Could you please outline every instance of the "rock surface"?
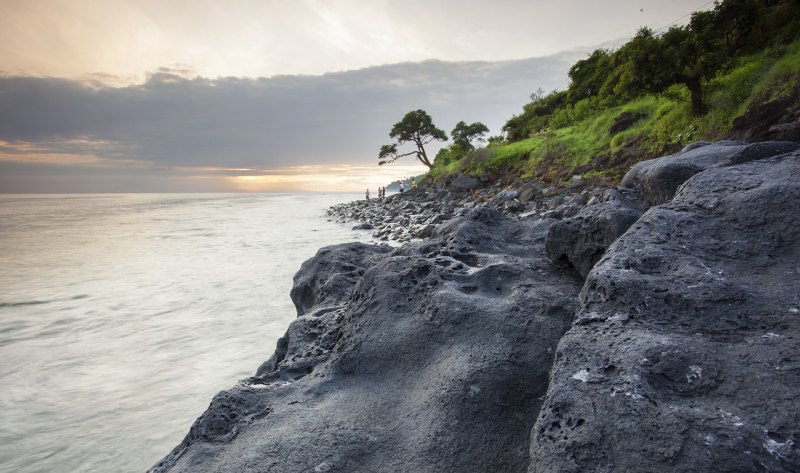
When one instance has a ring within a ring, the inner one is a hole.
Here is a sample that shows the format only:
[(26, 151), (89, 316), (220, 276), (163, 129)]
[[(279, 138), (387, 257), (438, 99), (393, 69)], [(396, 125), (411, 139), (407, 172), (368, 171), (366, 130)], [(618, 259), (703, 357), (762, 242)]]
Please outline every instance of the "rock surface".
[(557, 222), (550, 227), (545, 247), (546, 255), (554, 262), (566, 262), (572, 265), (584, 279), (591, 269), (603, 255), (607, 248), (631, 226), (635, 223), (646, 209), (646, 204), (641, 194), (635, 189), (609, 190), (602, 202), (584, 208), (574, 217)]
[(704, 146), (690, 145), (678, 154), (641, 162), (632, 167), (622, 181), (622, 187), (638, 189), (645, 197), (650, 206), (660, 205), (671, 200), (680, 185), (694, 175), (706, 169), (728, 166), (761, 159), (790, 152), (800, 148), (800, 144), (793, 142), (766, 142), (749, 144), (733, 141), (722, 141), (715, 143), (700, 143)]
[[(480, 207), (442, 226), (431, 240), (408, 245), (381, 256), (350, 245), (327, 248), (303, 266), (292, 294), (305, 294), (308, 288), (328, 294), (323, 298), (294, 297), (302, 315), (321, 305), (331, 308), (343, 301), (345, 306), (317, 317), (304, 315), (292, 324), (285, 338), (289, 341), (284, 357), (237, 386), (216, 396), (208, 411), (195, 423), (185, 441), (151, 471), (193, 472), (422, 471), (524, 471), (528, 465), (529, 435), (544, 395), (555, 345), (572, 321), (581, 280), (547, 262), (541, 251), (549, 222), (515, 221), (496, 210)], [(358, 278), (358, 262), (375, 257), (374, 263)], [(335, 268), (347, 269), (352, 264), (347, 276), (337, 280)], [(311, 274), (316, 267), (323, 268), (320, 285)]]
[(615, 242), (587, 280), (580, 297), (576, 322), (560, 343), (545, 404), (532, 434), (530, 472), (624, 471), (628, 472), (705, 471), (709, 472), (800, 471), (800, 409), (796, 400), (800, 383), (800, 159), (800, 153), (779, 158), (702, 172), (689, 180), (670, 203), (650, 209), (625, 235)]
[(412, 241), (398, 248), (357, 243), (324, 248), (299, 270), (291, 294), (299, 315), (279, 342), (275, 353), (253, 376), (217, 396), (186, 437), (152, 472), (327, 472), (420, 471), (443, 472), (565, 472), (800, 471), (800, 226), (800, 154), (795, 143), (697, 142), (675, 155), (637, 164), (623, 180), (627, 188), (583, 187), (561, 189), (532, 181), (455, 191), (451, 188), (419, 190), (379, 201), (356, 202), (332, 209), (331, 216), (374, 226), (376, 239)]

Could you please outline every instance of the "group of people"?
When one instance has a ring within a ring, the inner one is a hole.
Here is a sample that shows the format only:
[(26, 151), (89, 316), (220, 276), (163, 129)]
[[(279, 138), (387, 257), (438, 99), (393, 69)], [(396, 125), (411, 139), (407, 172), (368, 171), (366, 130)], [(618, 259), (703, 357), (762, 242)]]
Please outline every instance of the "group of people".
[[(378, 187), (378, 193), (377, 198), (383, 200), (386, 196), (386, 187)], [(370, 199), (370, 192), (368, 188), (367, 188), (365, 193), (365, 197), (368, 202)], [(401, 182), (399, 186), (399, 193), (403, 193), (405, 189), (404, 188), (404, 183)], [(411, 187), (414, 189), (416, 188), (416, 181), (412, 181)]]
[[(386, 188), (384, 187), (379, 187), (378, 190), (378, 199), (381, 199), (385, 198), (386, 192)], [(370, 199), (370, 193), (368, 187), (366, 190), (366, 200), (369, 201)]]

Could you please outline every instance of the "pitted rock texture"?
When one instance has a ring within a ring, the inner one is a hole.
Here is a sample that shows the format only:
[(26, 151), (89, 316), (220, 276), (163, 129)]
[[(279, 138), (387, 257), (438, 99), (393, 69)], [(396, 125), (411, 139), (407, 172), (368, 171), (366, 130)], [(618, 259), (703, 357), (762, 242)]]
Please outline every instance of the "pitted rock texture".
[(623, 177), (622, 187), (637, 188), (644, 196), (650, 206), (660, 205), (671, 200), (680, 185), (694, 175), (706, 169), (728, 166), (758, 160), (791, 152), (800, 148), (800, 143), (790, 142), (765, 142), (749, 144), (735, 141), (720, 141), (716, 143), (701, 142), (689, 145), (680, 152), (676, 154), (638, 163)]
[(560, 342), (546, 400), (532, 434), (530, 472), (659, 472), (702, 471), (707, 472), (800, 471), (800, 405), (797, 400), (800, 378), (800, 154), (792, 153), (781, 157), (704, 171), (688, 180), (670, 203), (651, 209), (613, 245), (589, 275), (581, 294), (575, 323)]
[(368, 245), (361, 243), (349, 243), (320, 249), (315, 257), (304, 262), (300, 269), (293, 278), (293, 286), (290, 292), (290, 296), (297, 310), (298, 316), (339, 308), (350, 294), (355, 284), (363, 275), (365, 271), (373, 262), (377, 256), (388, 253), (391, 249), (385, 246)]
[[(628, 189), (557, 190), (523, 182), (505, 189), (498, 185), (465, 193), (408, 193), (376, 202), (348, 204), (337, 209), (401, 240), (413, 234), (427, 238), (396, 248), (358, 244), (325, 247), (298, 271), (292, 293), (298, 314), (272, 356), (252, 377), (217, 395), (183, 441), (151, 472), (376, 472), (381, 471), (480, 472), (569, 472), (800, 471), (800, 412), (797, 389), (800, 384), (800, 157), (796, 143), (697, 142), (674, 156), (641, 163), (625, 179)], [(550, 259), (568, 261), (584, 274), (545, 260), (545, 246)]]
[(556, 222), (550, 227), (545, 247), (547, 257), (556, 263), (563, 262), (571, 264), (584, 279), (591, 269), (600, 259), (608, 247), (638, 220), (647, 207), (641, 194), (635, 189), (608, 190), (603, 202), (585, 207), (574, 217)]
[[(334, 296), (331, 304), (344, 306), (317, 316), (302, 315), (285, 337), (297, 347), (287, 347), (285, 359), (218, 396), (181, 445), (150, 471), (157, 472), (299, 472), (456, 471), (460, 472), (525, 471), (529, 463), (529, 436), (544, 395), (556, 343), (571, 324), (581, 281), (572, 272), (550, 265), (543, 256), (544, 239), (551, 221), (515, 221), (496, 210), (478, 207), (465, 216), (440, 225), (432, 238), (362, 260), (372, 262), (343, 301)], [(333, 246), (304, 265), (304, 270), (333, 260), (340, 269), (351, 259), (331, 256), (346, 249)], [(328, 350), (314, 360), (316, 345), (324, 345)], [(303, 367), (290, 360), (291, 353), (299, 354)], [(301, 276), (295, 286), (309, 284)], [(333, 332), (337, 334), (323, 342), (318, 341)], [(327, 286), (311, 283), (315, 291)], [(338, 295), (347, 291), (336, 284)]]

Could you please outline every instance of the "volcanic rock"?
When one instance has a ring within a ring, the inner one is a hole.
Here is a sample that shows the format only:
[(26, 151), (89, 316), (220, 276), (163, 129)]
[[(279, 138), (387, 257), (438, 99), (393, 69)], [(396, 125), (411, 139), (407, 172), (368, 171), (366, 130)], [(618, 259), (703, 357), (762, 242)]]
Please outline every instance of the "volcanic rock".
[(688, 180), (670, 203), (649, 209), (610, 249), (589, 275), (580, 296), (576, 321), (559, 344), (546, 401), (532, 434), (530, 472), (573, 472), (596, 471), (653, 472), (702, 471), (709, 472), (800, 471), (800, 411), (797, 400), (800, 377), (800, 268), (800, 153), (702, 172)]
[(637, 188), (644, 196), (650, 206), (660, 205), (669, 201), (674, 195), (680, 185), (692, 176), (706, 169), (733, 165), (787, 153), (800, 148), (800, 143), (790, 142), (768, 142), (749, 144), (732, 141), (720, 141), (716, 143), (696, 147), (690, 146), (676, 154), (638, 163), (626, 174), (621, 183), (622, 187)]

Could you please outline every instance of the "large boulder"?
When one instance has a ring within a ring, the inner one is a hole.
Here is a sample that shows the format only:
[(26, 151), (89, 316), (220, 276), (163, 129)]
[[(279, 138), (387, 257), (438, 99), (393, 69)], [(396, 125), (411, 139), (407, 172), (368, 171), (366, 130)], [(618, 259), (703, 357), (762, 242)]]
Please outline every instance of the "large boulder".
[(298, 316), (321, 310), (327, 311), (340, 307), (350, 294), (357, 281), (362, 277), (367, 267), (371, 265), (377, 255), (387, 254), (391, 249), (386, 246), (369, 245), (362, 243), (355, 242), (325, 247), (319, 250), (314, 258), (307, 260), (293, 278), (293, 286), (290, 292), (290, 296), (295, 306)]
[(461, 192), (475, 189), (481, 186), (481, 182), (478, 178), (471, 176), (463, 174), (459, 175), (450, 182), (449, 187), (452, 191)]
[(716, 143), (702, 142), (688, 146), (678, 153), (668, 156), (641, 162), (632, 167), (623, 179), (621, 185), (628, 188), (637, 188), (645, 197), (650, 206), (659, 205), (670, 201), (681, 184), (697, 173), (707, 169), (728, 166), (771, 157), (790, 152), (800, 148), (800, 143), (790, 142), (766, 142), (750, 144), (734, 141), (720, 141)]
[[(217, 396), (183, 442), (151, 472), (371, 472), (382, 471), (525, 472), (529, 462), (529, 434), (541, 405), (556, 344), (571, 323), (581, 282), (573, 273), (551, 265), (541, 256), (549, 222), (515, 221), (495, 210), (478, 207), (465, 216), (439, 225), (430, 240), (407, 245), (388, 254), (378, 256), (362, 275), (355, 267), (347, 276), (359, 279), (342, 307), (315, 317), (303, 316), (304, 323), (290, 339), (298, 341), (282, 361)], [(301, 272), (319, 265), (315, 259), (332, 259), (329, 253), (310, 260)], [(329, 299), (312, 294), (302, 307)], [(311, 290), (325, 290), (325, 284), (307, 283)], [(331, 252), (344, 251), (348, 247), (332, 247)], [(324, 306), (341, 303), (336, 297)]]
[(646, 209), (646, 204), (640, 193), (634, 189), (620, 189), (618, 190), (609, 190), (604, 201), (581, 209), (575, 217), (556, 222), (550, 227), (544, 250), (548, 258), (555, 263), (570, 263), (584, 279), (591, 269), (600, 259), (609, 246), (635, 223)]
[(597, 471), (653, 472), (701, 471), (708, 472), (800, 472), (800, 359), (800, 152), (780, 157), (701, 172), (687, 181), (670, 203), (649, 209), (629, 231), (613, 244), (590, 274), (581, 293), (576, 320), (559, 345), (546, 400), (532, 434), (530, 472), (574, 472)]

